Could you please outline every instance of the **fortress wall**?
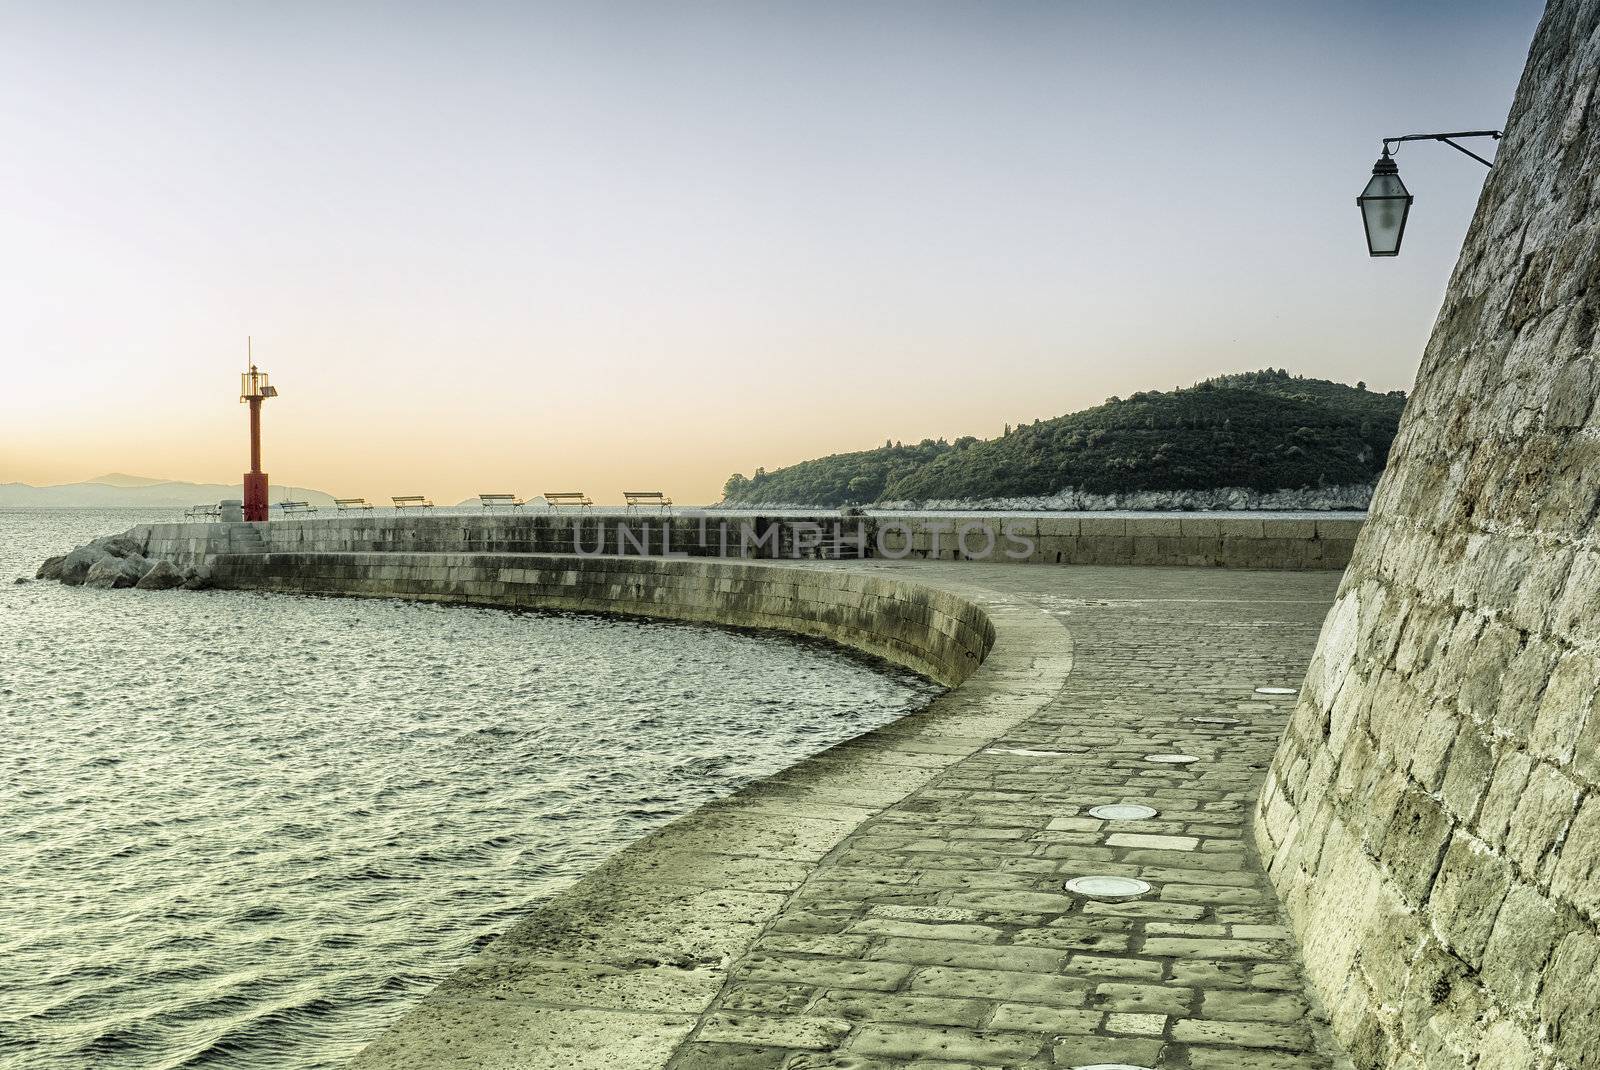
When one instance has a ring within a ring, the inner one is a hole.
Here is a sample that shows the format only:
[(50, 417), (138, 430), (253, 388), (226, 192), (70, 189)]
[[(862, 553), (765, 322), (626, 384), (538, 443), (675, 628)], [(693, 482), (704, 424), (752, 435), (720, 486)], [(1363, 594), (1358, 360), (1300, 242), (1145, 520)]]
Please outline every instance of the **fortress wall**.
[(1600, 2), (1551, 0), (1535, 40), (1501, 146), (1454, 273), (1390, 461), (1258, 805), (1257, 838), (1339, 1036), (1358, 1067), (1600, 1068), (1600, 416), (1595, 334), (1600, 315)]
[[(824, 533), (864, 534), (874, 557), (1065, 564), (1197, 566), (1302, 570), (1343, 568), (1350, 558), (1362, 521), (1346, 518), (1199, 517), (1186, 515), (1109, 517), (1022, 517), (953, 513), (943, 515), (842, 519), (836, 514), (771, 517), (791, 535), (798, 524), (813, 523)], [(741, 525), (758, 526), (757, 517), (710, 514), (703, 522), (697, 515), (550, 514), (531, 511), (513, 513), (414, 515), (368, 514), (273, 521), (265, 524), (161, 524), (148, 527), (148, 553), (190, 565), (217, 553), (410, 551), (415, 552), (570, 553), (577, 549), (639, 555), (639, 550), (617, 533), (622, 523), (656, 555), (662, 552), (664, 527), (671, 552), (697, 557), (739, 556)], [(793, 552), (790, 537), (783, 553)]]
[(622, 613), (653, 618), (768, 629), (828, 639), (912, 669), (952, 687), (974, 673), (994, 642), (994, 629), (987, 615), (974, 603), (952, 593), (905, 580), (775, 564), (652, 558), (516, 556), (488, 553), (330, 553), (261, 553), (218, 556), (213, 562), (213, 580), (218, 586), (294, 592), (391, 597), (529, 609)]

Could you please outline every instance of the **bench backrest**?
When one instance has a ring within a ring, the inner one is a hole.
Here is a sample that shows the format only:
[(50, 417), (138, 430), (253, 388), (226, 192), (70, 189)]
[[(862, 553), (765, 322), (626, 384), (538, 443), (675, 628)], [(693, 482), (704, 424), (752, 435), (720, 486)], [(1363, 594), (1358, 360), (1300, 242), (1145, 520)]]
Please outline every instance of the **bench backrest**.
[(367, 504), (365, 498), (353, 498), (349, 499), (335, 499), (335, 504), (340, 506), (359, 505), (363, 505)]
[(416, 495), (412, 496), (392, 496), (391, 500), (394, 502), (397, 507), (409, 505), (424, 506), (431, 506), (432, 503), (425, 496)]
[(663, 492), (657, 491), (644, 492), (634, 491), (624, 491), (624, 497), (629, 504), (666, 504), (667, 499)]
[(512, 494), (479, 494), (480, 501), (514, 501), (516, 496)]
[(545, 492), (542, 496), (549, 502), (587, 502), (589, 498), (582, 492)]

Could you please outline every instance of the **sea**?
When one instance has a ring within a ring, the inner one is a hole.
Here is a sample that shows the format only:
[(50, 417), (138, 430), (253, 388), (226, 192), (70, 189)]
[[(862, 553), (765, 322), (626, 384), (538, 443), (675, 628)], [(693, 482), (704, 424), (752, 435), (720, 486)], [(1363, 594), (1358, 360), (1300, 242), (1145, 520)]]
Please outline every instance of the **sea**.
[(742, 785), (926, 705), (940, 688), (906, 671), (823, 644), (765, 634), (588, 615), (538, 614), (399, 601), (220, 591), (89, 590), (29, 579), (42, 558), (135, 524), (180, 519), (180, 510), (0, 509), (0, 1068), (307, 1070), (338, 1066), (531, 907), (566, 888), (620, 847)]

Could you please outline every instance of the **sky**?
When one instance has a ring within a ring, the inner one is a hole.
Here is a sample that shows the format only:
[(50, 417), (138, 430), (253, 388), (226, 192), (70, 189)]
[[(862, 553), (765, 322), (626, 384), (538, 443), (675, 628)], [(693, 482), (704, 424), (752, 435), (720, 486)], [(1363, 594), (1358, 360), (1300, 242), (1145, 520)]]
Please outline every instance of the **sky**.
[(1005, 424), (1055, 416), (1122, 395), (1265, 366), (1386, 389), (1409, 388), (1487, 171), (1441, 144), (1408, 144), (1396, 159), (1416, 201), (1400, 258), (1366, 257), (1356, 203), (1384, 135), (1502, 127), (1543, 5), (1529, 0), (1430, 2), (1086, 2), (366, 3), (0, 2), (0, 482), (64, 483), (111, 471), (194, 481), (234, 482), (248, 465), (246, 410), (235, 400), (248, 337), (281, 395), (265, 405), (264, 466), (275, 482), (376, 499), (417, 492), (450, 503), (480, 492), (578, 490), (610, 503), (625, 489), (662, 489), (682, 503), (714, 502), (727, 476), (899, 440), (999, 435)]

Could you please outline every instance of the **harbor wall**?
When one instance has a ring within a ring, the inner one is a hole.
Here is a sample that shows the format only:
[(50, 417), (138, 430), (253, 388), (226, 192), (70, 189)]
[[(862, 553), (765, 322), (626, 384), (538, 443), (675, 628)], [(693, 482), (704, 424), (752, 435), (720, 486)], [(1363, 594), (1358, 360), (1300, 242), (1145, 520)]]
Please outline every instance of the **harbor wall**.
[(531, 511), (486, 514), (394, 515), (377, 513), (281, 520), (261, 524), (223, 523), (155, 524), (145, 529), (148, 555), (193, 565), (220, 553), (437, 552), (472, 553), (618, 554), (631, 556), (780, 557), (826, 556), (836, 542), (866, 546), (866, 556), (878, 559), (984, 560), (1004, 563), (1183, 566), (1301, 570), (1340, 569), (1347, 564), (1361, 528), (1360, 519), (1190, 516), (1028, 517), (960, 513), (890, 517), (841, 518), (838, 514), (755, 516), (716, 514), (553, 514)]
[(211, 582), (218, 586), (289, 592), (385, 597), (526, 609), (619, 613), (660, 619), (767, 629), (826, 639), (894, 662), (952, 687), (968, 678), (994, 643), (994, 627), (979, 606), (957, 595), (903, 579), (761, 563), (685, 559), (509, 555), (493, 553), (395, 552), (259, 553), (224, 555), (212, 560)]

